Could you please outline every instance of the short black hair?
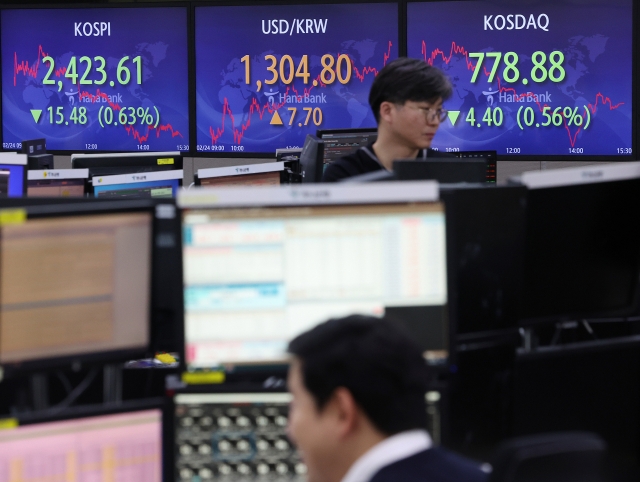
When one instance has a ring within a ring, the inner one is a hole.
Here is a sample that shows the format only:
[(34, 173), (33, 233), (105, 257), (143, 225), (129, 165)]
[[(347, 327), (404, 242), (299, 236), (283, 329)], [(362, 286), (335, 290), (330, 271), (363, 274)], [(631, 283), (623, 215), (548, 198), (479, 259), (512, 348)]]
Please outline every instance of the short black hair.
[(429, 371), (421, 349), (401, 327), (391, 320), (359, 315), (353, 315), (345, 318), (329, 320), (300, 335), (290, 342), (288, 351), (300, 360), (304, 385), (314, 398), (318, 409), (322, 410), (337, 388), (343, 387), (349, 390), (356, 402), (375, 426), (383, 433), (391, 435), (407, 430), (426, 428), (427, 422), (425, 395), (428, 389)]
[(378, 123), (380, 118), (380, 105), (385, 101), (403, 105), (406, 101), (425, 102), (433, 102), (439, 99), (446, 100), (452, 96), (452, 87), (450, 81), (441, 70), (428, 64), (424, 60), (402, 57), (387, 64), (377, 75), (372, 85), (369, 96), (369, 102)]

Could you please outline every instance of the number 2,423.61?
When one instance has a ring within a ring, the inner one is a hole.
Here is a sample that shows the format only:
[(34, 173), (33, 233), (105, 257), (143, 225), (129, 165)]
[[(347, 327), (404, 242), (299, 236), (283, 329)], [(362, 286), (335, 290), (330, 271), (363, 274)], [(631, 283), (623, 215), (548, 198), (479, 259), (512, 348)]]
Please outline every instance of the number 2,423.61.
[[(107, 74), (105, 70), (106, 60), (100, 56), (93, 57), (93, 61), (90, 57), (84, 56), (80, 57), (78, 62), (76, 57), (72, 56), (66, 68), (62, 68), (65, 78), (69, 79), (76, 85), (79, 75), (80, 66), (85, 63), (84, 72), (81, 76), (79, 83), (82, 85), (104, 85), (107, 81)], [(116, 77), (119, 84), (126, 85), (131, 81), (131, 71), (126, 64), (130, 57), (125, 55), (119, 62), (116, 71)], [(53, 85), (57, 82), (49, 77), (55, 72), (55, 60), (49, 56), (45, 56), (42, 60), (43, 64), (48, 64), (48, 70), (43, 80), (43, 85)], [(142, 60), (141, 56), (136, 56), (131, 61), (135, 66), (135, 81), (139, 86), (142, 82)], [(95, 72), (100, 74), (102, 78), (93, 80), (86, 78), (91, 74), (93, 66), (93, 62), (96, 62)], [(112, 80), (109, 85), (114, 86), (115, 82)], [(60, 75), (57, 71), (55, 75)]]

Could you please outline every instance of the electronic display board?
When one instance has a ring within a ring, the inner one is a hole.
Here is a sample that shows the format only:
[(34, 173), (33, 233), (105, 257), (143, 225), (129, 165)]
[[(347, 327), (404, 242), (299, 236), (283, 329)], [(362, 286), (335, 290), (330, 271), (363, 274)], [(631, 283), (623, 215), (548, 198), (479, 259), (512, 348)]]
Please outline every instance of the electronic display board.
[(389, 61), (398, 56), (398, 5), (394, 3), (216, 6), (195, 8), (196, 97), (197, 151), (205, 153), (272, 153), (278, 148), (298, 148), (302, 146), (306, 135), (315, 133), (317, 129), (375, 127), (376, 121), (367, 102), (370, 86), (378, 71)]
[(7, 9), (1, 11), (3, 149), (19, 150), (23, 139), (46, 138), (48, 150), (81, 151), (189, 151), (187, 20), (187, 7), (155, 7), (151, 8), (115, 8)]
[(444, 71), (451, 79), (454, 90), (453, 97), (444, 104), (450, 115), (443, 123), (432, 146), (446, 151), (490, 149), (503, 156), (545, 155), (562, 156), (632, 156), (632, 0), (582, 2), (539, 0), (524, 4), (488, 1), (448, 1), (408, 4), (407, 47), (409, 56), (423, 59)]

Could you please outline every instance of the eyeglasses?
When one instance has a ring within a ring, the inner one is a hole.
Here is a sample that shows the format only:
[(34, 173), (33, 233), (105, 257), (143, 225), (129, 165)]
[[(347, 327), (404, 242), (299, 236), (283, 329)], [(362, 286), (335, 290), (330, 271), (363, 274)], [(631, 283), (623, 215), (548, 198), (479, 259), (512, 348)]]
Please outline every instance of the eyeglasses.
[(413, 109), (422, 111), (425, 117), (428, 122), (433, 122), (437, 119), (441, 123), (445, 121), (448, 115), (448, 111), (444, 109), (435, 109), (431, 107), (409, 106), (411, 105), (407, 106)]

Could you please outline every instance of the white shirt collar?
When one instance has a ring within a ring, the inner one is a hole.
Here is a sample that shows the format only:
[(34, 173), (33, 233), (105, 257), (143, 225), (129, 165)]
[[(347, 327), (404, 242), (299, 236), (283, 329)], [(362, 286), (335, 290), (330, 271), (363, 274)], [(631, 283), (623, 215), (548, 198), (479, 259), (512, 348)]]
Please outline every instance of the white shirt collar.
[(370, 449), (355, 462), (344, 477), (341, 482), (367, 482), (381, 469), (398, 461), (409, 457), (425, 450), (430, 449), (433, 445), (431, 438), (426, 430), (417, 430), (405, 431), (387, 438)]

